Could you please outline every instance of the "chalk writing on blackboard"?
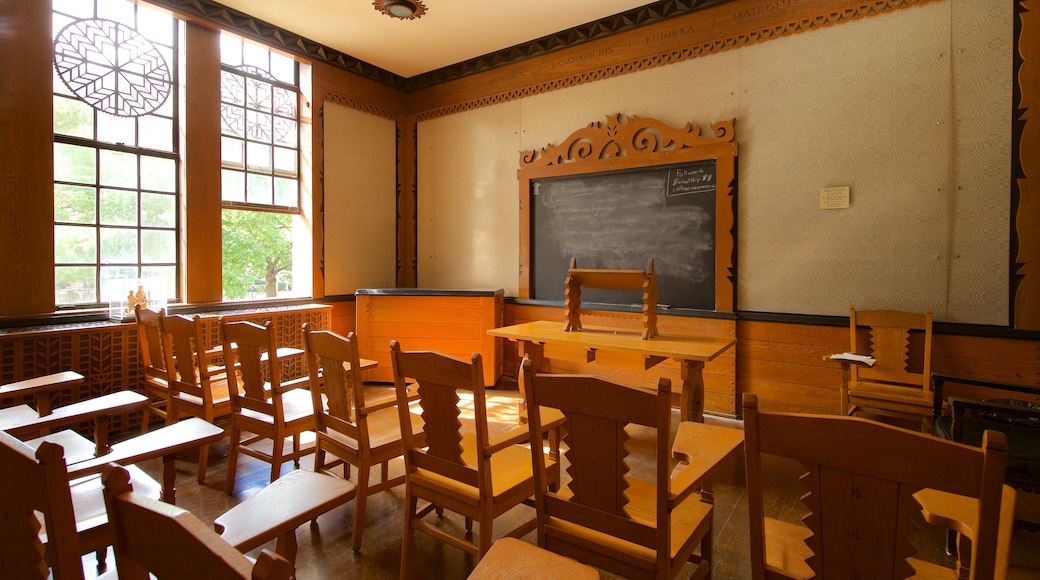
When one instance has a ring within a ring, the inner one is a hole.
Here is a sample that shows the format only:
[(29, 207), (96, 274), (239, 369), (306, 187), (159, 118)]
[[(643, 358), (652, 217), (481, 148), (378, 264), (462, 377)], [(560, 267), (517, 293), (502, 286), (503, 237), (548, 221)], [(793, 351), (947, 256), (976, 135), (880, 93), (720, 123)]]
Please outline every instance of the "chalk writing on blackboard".
[[(532, 297), (541, 300), (562, 300), (567, 269), (571, 257), (576, 258), (580, 267), (594, 269), (643, 269), (649, 257), (654, 257), (659, 285), (658, 303), (672, 307), (711, 310), (715, 309), (715, 175), (715, 160), (704, 160), (675, 165), (546, 178), (531, 181)], [(592, 290), (582, 296), (584, 301), (639, 305), (642, 295)]]
[(672, 197), (692, 194), (709, 193), (714, 193), (716, 188), (715, 162), (712, 160), (670, 169), (668, 171), (665, 196)]

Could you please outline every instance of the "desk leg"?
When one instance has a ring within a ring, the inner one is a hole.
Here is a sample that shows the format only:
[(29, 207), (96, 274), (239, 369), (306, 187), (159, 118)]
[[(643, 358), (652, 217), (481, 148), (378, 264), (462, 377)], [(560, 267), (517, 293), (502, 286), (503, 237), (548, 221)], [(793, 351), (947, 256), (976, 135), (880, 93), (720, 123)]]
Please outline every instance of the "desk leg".
[(680, 402), (680, 417), (682, 421), (688, 421), (703, 422), (703, 392), (704, 388), (702, 371), (704, 365), (703, 361), (683, 360), (681, 364), (681, 370), (682, 388)]
[(289, 561), (293, 568), (293, 578), (295, 578), (295, 561), (297, 554), (297, 542), (295, 528), (278, 537), (276, 543), (275, 552)]
[[(532, 368), (537, 372), (542, 372), (545, 363), (544, 354), (544, 344), (535, 342), (522, 340), (517, 342), (519, 343), (519, 356), (521, 361), (525, 358), (529, 358), (532, 362)], [(523, 386), (521, 383), (520, 387), (522, 397), (518, 404), (518, 409), (521, 417), (525, 417), (526, 409), (526, 395), (523, 391)]]
[(162, 456), (163, 466), (162, 464), (161, 485), (162, 487), (160, 500), (171, 505), (175, 505), (175, 492), (176, 468), (175, 466), (176, 454)]

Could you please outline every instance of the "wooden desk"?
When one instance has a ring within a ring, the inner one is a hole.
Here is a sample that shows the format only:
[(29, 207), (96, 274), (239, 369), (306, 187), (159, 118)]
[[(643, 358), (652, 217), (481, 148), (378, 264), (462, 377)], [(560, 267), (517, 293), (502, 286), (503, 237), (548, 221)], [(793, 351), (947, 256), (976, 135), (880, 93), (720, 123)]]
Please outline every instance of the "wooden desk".
[(85, 380), (82, 374), (72, 371), (65, 371), (57, 373), (40, 376), (0, 386), (0, 398), (34, 395), (37, 402), (37, 412), (40, 417), (51, 413), (51, 393), (62, 389), (83, 384)]
[(700, 486), (702, 498), (709, 503), (713, 503), (713, 495), (711, 489), (711, 480), (721, 463), (733, 457), (744, 447), (744, 433), (741, 429), (684, 420), (679, 425), (672, 447), (673, 456), (681, 462), (676, 468), (670, 487), (674, 489), (695, 489)]
[(682, 383), (680, 410), (682, 420), (703, 422), (703, 367), (705, 362), (713, 360), (735, 344), (735, 339), (663, 334), (645, 341), (638, 330), (622, 329), (603, 327), (585, 327), (576, 331), (563, 331), (563, 322), (537, 321), (489, 330), (488, 335), (506, 338), (520, 343), (520, 357), (528, 356), (536, 369), (542, 370), (544, 363), (544, 346), (547, 342), (582, 347), (586, 352), (587, 363), (595, 360), (597, 350), (603, 350), (637, 354), (643, 357), (645, 369), (649, 369), (668, 359), (673, 359), (680, 363)]
[(348, 480), (311, 471), (297, 469), (281, 477), (252, 496), (217, 518), (213, 523), (215, 529), (227, 542), (243, 553), (250, 551), (276, 538), (276, 552), (295, 566), (297, 548), (295, 530), (301, 525), (355, 497), (355, 485)]

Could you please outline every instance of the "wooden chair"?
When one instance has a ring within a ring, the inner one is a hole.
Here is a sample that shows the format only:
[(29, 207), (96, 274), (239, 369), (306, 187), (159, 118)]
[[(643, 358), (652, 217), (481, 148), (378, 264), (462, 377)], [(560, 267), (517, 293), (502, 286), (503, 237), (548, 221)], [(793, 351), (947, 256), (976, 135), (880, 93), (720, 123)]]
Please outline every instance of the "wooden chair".
[[(872, 416), (881, 416), (919, 422), (922, 432), (931, 433), (937, 409), (937, 398), (931, 387), (930, 372), (932, 337), (932, 312), (929, 308), (925, 315), (891, 310), (856, 311), (855, 306), (850, 306), (850, 352), (861, 355), (870, 355), (877, 361), (871, 366), (842, 360), (841, 407), (845, 415), (862, 414)], [(924, 337), (920, 350), (911, 348), (911, 331), (920, 331)], [(870, 329), (870, 341), (862, 341), (859, 329), (864, 326)], [(911, 359), (911, 351), (921, 355)]]
[[(209, 354), (204, 347), (203, 331), (200, 316), (189, 318), (181, 315), (169, 316), (160, 314), (161, 333), (169, 347), (165, 349), (166, 366), (169, 370), (169, 391), (167, 424), (175, 423), (183, 416), (199, 417), (211, 423), (220, 418), (230, 416), (232, 411), (226, 367), (211, 365)], [(209, 444), (199, 448), (199, 454), (197, 478), (199, 483), (204, 482), (208, 464)]]
[(194, 578), (274, 580), (291, 578), (293, 570), (291, 564), (280, 556), (266, 549), (261, 552), (255, 564), (188, 511), (134, 493), (129, 475), (124, 468), (111, 464), (104, 472), (104, 499), (109, 520), (113, 529), (115, 558), (120, 580), (146, 580), (150, 573), (160, 578)]
[[(100, 475), (94, 475), (70, 481), (62, 446), (49, 441), (40, 442), (36, 449), (4, 432), (0, 432), (0, 462), (6, 474), (0, 480), (0, 556), (0, 578), (46, 579), (49, 575), (58, 580), (83, 579), (82, 554), (98, 551), (98, 570), (106, 566), (102, 554), (113, 541), (103, 502)], [(134, 480), (143, 493), (156, 498), (159, 493), (159, 485), (138, 469), (130, 468)], [(41, 538), (41, 533), (46, 533), (46, 547)], [(37, 514), (42, 513), (42, 526)]]
[(145, 395), (149, 397), (149, 402), (142, 414), (142, 432), (147, 431), (153, 416), (167, 420), (169, 393), (169, 371), (168, 360), (159, 320), (165, 315), (165, 308), (157, 312), (137, 305), (135, 311), (139, 355), (144, 378), (142, 389)]
[[(533, 453), (538, 546), (627, 578), (674, 578), (688, 561), (698, 564), (692, 577), (710, 576), (713, 508), (697, 492), (699, 485), (678, 486), (679, 479), (673, 481), (670, 447), (670, 380), (661, 378), (656, 391), (620, 385), (589, 375), (533, 374), (530, 361), (525, 361), (520, 374), (526, 388), (533, 435), (543, 409), (559, 409), (564, 415), (564, 438), (569, 478), (558, 493), (549, 490), (551, 480), (541, 453)], [(628, 443), (633, 426), (644, 426), (653, 432), (655, 454), (652, 473), (645, 479), (637, 478), (628, 467)]]
[[(529, 441), (527, 428), (517, 428), (491, 439), (488, 428), (482, 361), (480, 353), (474, 353), (468, 363), (434, 352), (422, 351), (404, 352), (396, 341), (391, 341), (390, 352), (405, 450), (406, 481), (404, 537), (402, 547), (401, 578), (410, 577), (414, 535), (416, 529), (482, 559), (492, 544), (494, 519), (519, 504), (528, 502), (535, 492), (530, 451), (520, 444)], [(433, 508), (450, 510), (465, 517), (466, 538), (460, 538), (422, 520)], [(409, 414), (409, 393), (407, 379), (415, 381), (424, 420), (422, 434), (414, 432)], [(475, 433), (462, 431), (459, 390), (472, 393), (475, 415)], [(518, 538), (535, 528), (535, 521), (531, 519), (504, 535)], [(479, 536), (477, 542), (471, 541), (473, 519), (478, 522)], [(420, 498), (431, 503), (421, 510), (417, 509)], [(556, 462), (547, 462), (549, 471), (558, 470)]]
[[(235, 367), (238, 372), (228, 372), (228, 383), (232, 408), (226, 490), (229, 495), (233, 493), (238, 454), (242, 453), (271, 464), (271, 483), (279, 477), (282, 463), (292, 460), (298, 469), (300, 458), (313, 452), (313, 448), (301, 449), (300, 434), (315, 429), (315, 415), (310, 393), (306, 388), (309, 384), (309, 377), (281, 383), (279, 357), (270, 321), (263, 326), (248, 322), (230, 322), (222, 318), (219, 326), (225, 364), (230, 368)], [(272, 445), (270, 454), (256, 444), (264, 440), (271, 440)], [(292, 438), (292, 453), (284, 454), (284, 441), (288, 436)], [(252, 435), (242, 440), (244, 432)]]
[[(357, 467), (357, 495), (355, 503), (353, 530), (353, 551), (359, 551), (361, 547), (367, 496), (404, 484), (404, 475), (389, 480), (389, 461), (403, 455), (404, 449), (396, 398), (367, 404), (360, 369), (361, 365), (356, 337), (351, 333), (344, 337), (329, 331), (313, 331), (303, 324), (304, 346), (309, 372), (316, 424), (315, 471), (331, 473), (336, 466), (342, 466), (344, 479), (349, 479), (351, 465)], [(412, 432), (422, 432), (422, 417), (408, 412)], [(380, 482), (373, 486), (368, 485), (372, 466), (381, 466)], [(323, 383), (327, 402), (320, 396)], [(326, 461), (329, 454), (335, 459)]]
[[(913, 495), (925, 489), (959, 495), (963, 501), (971, 502), (977, 541), (972, 544), (970, 579), (994, 578), (1000, 553), (1006, 555), (1010, 534), (998, 534), (1002, 513), (1002, 489), (1007, 439), (999, 432), (986, 432), (982, 450), (861, 418), (837, 416), (761, 413), (755, 394), (743, 395), (748, 507), (750, 523), (752, 577), (835, 578), (958, 578), (957, 571), (916, 559), (908, 536), (918, 532), (916, 514), (922, 509)], [(799, 480), (808, 493), (801, 499), (810, 513), (801, 519), (805, 525), (775, 520), (765, 514), (762, 458), (763, 453), (798, 460), (807, 471)]]

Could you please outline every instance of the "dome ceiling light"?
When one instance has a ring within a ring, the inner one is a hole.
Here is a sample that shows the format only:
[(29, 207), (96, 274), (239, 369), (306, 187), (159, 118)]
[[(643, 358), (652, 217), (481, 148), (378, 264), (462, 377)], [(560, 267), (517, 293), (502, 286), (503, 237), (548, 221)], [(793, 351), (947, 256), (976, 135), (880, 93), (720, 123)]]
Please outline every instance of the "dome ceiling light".
[(374, 0), (373, 5), (376, 10), (393, 18), (407, 20), (412, 20), (417, 19), (425, 14), (426, 9), (421, 0)]

